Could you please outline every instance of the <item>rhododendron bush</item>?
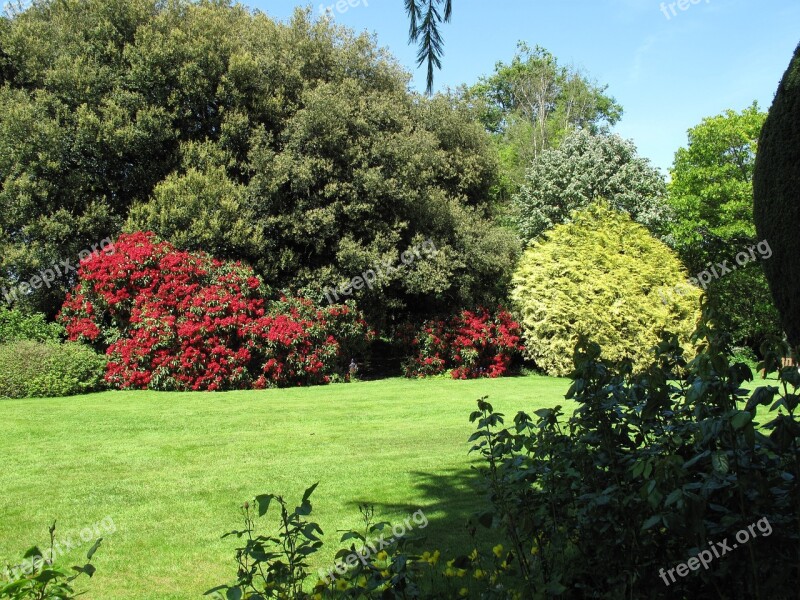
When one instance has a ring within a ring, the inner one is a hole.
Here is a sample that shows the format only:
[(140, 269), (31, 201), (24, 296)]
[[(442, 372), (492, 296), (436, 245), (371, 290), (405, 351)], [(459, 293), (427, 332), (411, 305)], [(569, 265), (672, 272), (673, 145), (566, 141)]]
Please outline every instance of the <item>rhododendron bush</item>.
[(506, 310), (499, 309), (495, 314), (482, 307), (474, 311), (464, 311), (448, 320), (426, 321), (410, 341), (413, 356), (405, 364), (406, 377), (416, 377), (441, 374), (449, 370), (454, 379), (463, 379), (485, 377), (500, 377), (507, 373), (513, 361), (522, 351), (520, 326)]
[(116, 243), (114, 255), (96, 255), (80, 263), (78, 284), (66, 299), (58, 318), (65, 326), (69, 338), (105, 348), (108, 356), (106, 380), (121, 389), (190, 390), (222, 390), (325, 383), (346, 371), (346, 362), (361, 353), (374, 334), (352, 304), (318, 308), (304, 298), (266, 299), (271, 292), (246, 264), (218, 261), (202, 253), (182, 251), (148, 233), (123, 234)]

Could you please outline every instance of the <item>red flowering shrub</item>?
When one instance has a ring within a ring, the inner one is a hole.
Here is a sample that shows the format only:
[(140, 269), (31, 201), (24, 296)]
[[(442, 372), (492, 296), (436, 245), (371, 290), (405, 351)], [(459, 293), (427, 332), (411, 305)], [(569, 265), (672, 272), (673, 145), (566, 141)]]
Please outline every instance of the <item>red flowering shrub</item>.
[(439, 320), (425, 322), (411, 342), (413, 355), (405, 364), (406, 377), (418, 377), (440, 374), (449, 369), (453, 378), (461, 379), (502, 376), (507, 372), (514, 358), (522, 352), (520, 326), (507, 311), (500, 309), (495, 315), (482, 307), (474, 312), (464, 311), (447, 321)]
[(343, 376), (352, 357), (362, 355), (375, 334), (352, 305), (336, 305), (319, 308), (306, 298), (284, 298), (271, 303), (268, 315), (255, 321), (248, 326), (247, 334), (251, 351), (262, 360), (262, 372), (255, 382), (255, 387), (260, 388), (272, 384), (281, 386), (328, 383), (334, 374)]
[(80, 264), (78, 285), (66, 299), (58, 318), (65, 326), (69, 338), (107, 347), (106, 381), (120, 388), (171, 390), (219, 390), (328, 382), (335, 374), (343, 374), (341, 352), (366, 342), (371, 333), (352, 306), (334, 306), (318, 310), (307, 300), (294, 298), (265, 303), (265, 287), (248, 266), (215, 260), (204, 254), (181, 251), (145, 232), (119, 236), (113, 255), (95, 255)]

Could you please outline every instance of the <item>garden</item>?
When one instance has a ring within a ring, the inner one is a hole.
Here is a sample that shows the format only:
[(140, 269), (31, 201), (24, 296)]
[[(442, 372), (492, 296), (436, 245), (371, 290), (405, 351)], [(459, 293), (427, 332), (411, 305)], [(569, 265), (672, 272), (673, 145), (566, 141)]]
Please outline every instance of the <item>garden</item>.
[(794, 598), (800, 583), (800, 262), (800, 240), (793, 230), (800, 206), (800, 45), (781, 59), (782, 76), (768, 111), (753, 101), (694, 122), (665, 175), (615, 130), (624, 114), (621, 103), (590, 74), (537, 45), (519, 42), (511, 58), (469, 83), (437, 90), (452, 20), (470, 8), (449, 0), (409, 0), (400, 6), (426, 90), (415, 92), (410, 71), (373, 35), (340, 25), (336, 19), (372, 9), (368, 2), (295, 9), (286, 20), (228, 0), (37, 0), (7, 6), (0, 23), (0, 478), (0, 599), (376, 599)]

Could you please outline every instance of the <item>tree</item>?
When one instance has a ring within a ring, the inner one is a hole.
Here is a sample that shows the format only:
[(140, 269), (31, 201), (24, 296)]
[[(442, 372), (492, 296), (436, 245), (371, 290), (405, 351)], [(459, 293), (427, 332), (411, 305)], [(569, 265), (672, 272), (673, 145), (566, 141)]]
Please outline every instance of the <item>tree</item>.
[[(735, 255), (743, 249), (757, 243), (753, 214), (753, 179), (759, 135), (766, 117), (755, 103), (738, 113), (730, 109), (717, 116), (707, 118), (688, 132), (688, 146), (676, 152), (668, 188), (668, 201), (675, 215), (669, 229), (675, 247), (689, 271), (696, 274), (726, 260), (733, 264)], [(721, 328), (728, 334), (732, 343), (758, 348), (765, 335), (779, 333), (778, 318), (761, 265), (753, 264), (712, 280), (706, 291), (720, 321)], [(762, 263), (766, 267), (775, 260), (774, 256)]]
[(604, 358), (614, 361), (630, 358), (639, 369), (649, 363), (650, 349), (656, 345), (661, 331), (673, 332), (686, 344), (699, 316), (700, 289), (687, 282), (688, 277), (679, 260), (670, 249), (627, 215), (601, 202), (575, 213), (570, 223), (558, 225), (526, 249), (514, 277), (513, 299), (521, 314), (527, 357), (551, 376), (565, 376), (573, 369), (573, 350), (581, 336), (602, 346)]
[(463, 92), (466, 98), (477, 106), (481, 113), (481, 119), (488, 131), (494, 134), (504, 161), (505, 197), (516, 191), (523, 179), (526, 168), (545, 150), (556, 147), (564, 137), (576, 129), (584, 129), (594, 133), (604, 132), (621, 118), (622, 108), (613, 97), (606, 95), (606, 86), (600, 86), (578, 69), (561, 65), (551, 53), (538, 46), (533, 49), (521, 41), (516, 54), (509, 65), (498, 61), (493, 75), (483, 78), (475, 85)]
[(662, 176), (647, 160), (638, 156), (634, 144), (615, 135), (593, 135), (587, 131), (581, 130), (568, 135), (559, 148), (545, 150), (536, 158), (527, 173), (519, 193), (513, 197), (514, 213), (521, 236), (525, 243), (535, 239), (554, 226), (568, 221), (573, 211), (584, 208), (596, 200), (605, 199), (616, 209), (626, 212), (657, 236), (663, 233), (668, 214), (665, 202), (665, 184)]
[[(418, 66), (427, 63), (427, 80), (426, 93), (431, 94), (433, 89), (434, 75), (434, 67), (440, 69), (443, 46), (441, 35), (439, 29), (443, 20), (446, 22), (450, 21), (452, 13), (452, 0), (405, 0), (405, 6), (410, 21), (409, 42), (414, 43), (419, 43), (418, 60)], [(443, 10), (439, 7), (443, 6)]]
[[(276, 23), (265, 15), (223, 2), (136, 0), (61, 0), (38, 2), (0, 28), (0, 44), (17, 71), (0, 91), (0, 287), (13, 285), (119, 231), (151, 230), (182, 249), (212, 252), (221, 259), (247, 261), (272, 286), (305, 291), (316, 300), (325, 300), (324, 290), (388, 262), (391, 268), (373, 286), (351, 293), (378, 327), (418, 310), (422, 317), (502, 300), (519, 250), (512, 232), (495, 226), (488, 195), (498, 173), (489, 137), (464, 104), (452, 98), (420, 96), (407, 91), (409, 75), (366, 34), (356, 35), (299, 9), (288, 23)], [(48, 291), (25, 296), (24, 301), (53, 316), (74, 280), (72, 275)], [(401, 253), (430, 239), (439, 253), (402, 266)]]
[(759, 150), (756, 161), (754, 180), (755, 205), (754, 213), (758, 236), (769, 240), (774, 250), (774, 257), (763, 265), (776, 306), (780, 312), (783, 327), (792, 346), (800, 345), (800, 298), (797, 293), (800, 288), (800, 237), (797, 233), (797, 224), (800, 220), (800, 44), (798, 46), (779, 86), (759, 139)]

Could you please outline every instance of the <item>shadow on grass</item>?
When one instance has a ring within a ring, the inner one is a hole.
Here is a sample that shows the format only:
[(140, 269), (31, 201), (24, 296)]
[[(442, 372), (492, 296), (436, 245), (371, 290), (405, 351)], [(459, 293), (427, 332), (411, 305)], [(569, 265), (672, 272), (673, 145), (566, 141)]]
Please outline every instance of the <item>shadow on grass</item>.
[[(475, 469), (451, 470), (443, 472), (428, 472), (416, 471), (411, 473), (414, 481), (413, 485), (422, 501), (418, 504), (402, 503), (381, 503), (360, 501), (356, 500), (350, 503), (356, 510), (359, 505), (367, 503), (375, 507), (374, 521), (391, 521), (390, 514), (411, 514), (421, 509), (428, 520), (428, 525), (421, 529), (415, 525), (408, 537), (424, 537), (422, 541), (411, 543), (411, 548), (419, 551), (439, 549), (444, 556), (452, 557), (462, 553), (467, 553), (475, 546), (468, 532), (467, 524), (474, 514), (486, 510), (489, 505), (482, 477)], [(498, 533), (488, 532), (479, 526), (477, 534), (481, 546), (497, 540)]]

